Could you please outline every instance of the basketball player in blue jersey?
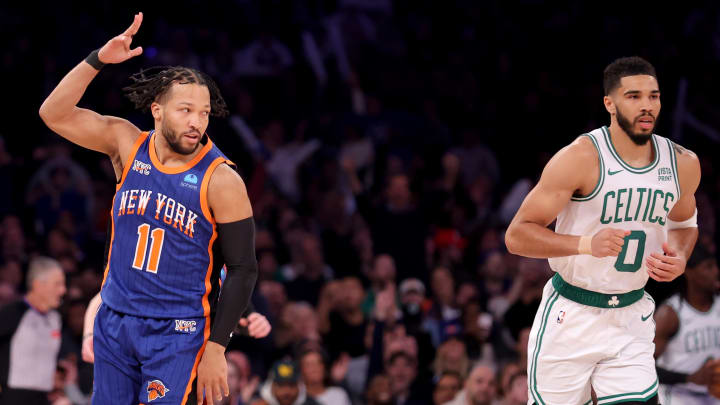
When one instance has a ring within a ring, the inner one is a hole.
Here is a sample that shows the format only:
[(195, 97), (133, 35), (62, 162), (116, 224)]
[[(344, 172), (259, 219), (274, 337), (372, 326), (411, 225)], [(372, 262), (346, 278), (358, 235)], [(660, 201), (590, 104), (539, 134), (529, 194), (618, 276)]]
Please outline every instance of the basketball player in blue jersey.
[[(78, 145), (107, 154), (112, 161), (118, 180), (116, 195), (113, 200), (110, 243), (101, 295), (102, 303), (95, 318), (93, 340), (95, 363), (93, 404), (202, 404), (204, 399), (210, 405), (228, 395), (227, 368), (224, 352), (232, 332), (248, 305), (257, 276), (257, 267), (254, 251), (254, 223), (245, 185), (228, 160), (205, 134), (211, 115), (221, 116), (227, 113), (225, 104), (214, 82), (203, 73), (182, 66), (143, 71), (131, 77), (134, 83), (123, 90), (136, 107), (149, 110), (154, 118), (154, 131), (144, 132), (125, 119), (100, 114), (76, 106), (85, 91), (104, 64), (120, 63), (142, 53), (142, 48), (130, 48), (132, 38), (142, 23), (140, 12), (124, 33), (112, 39), (69, 72), (47, 98), (40, 109), (40, 116), (52, 130)], [(260, 337), (269, 333), (269, 325), (262, 316), (248, 318), (251, 336)], [(220, 289), (220, 271), (224, 264), (227, 268), (227, 276)]]
[[(653, 132), (661, 107), (659, 87), (654, 67), (640, 57), (619, 58), (604, 70), (605, 107), (610, 116), (610, 124), (580, 136), (556, 154), (547, 164), (536, 187), (529, 193), (507, 230), (506, 244), (510, 252), (523, 256), (548, 259), (555, 274), (545, 287), (542, 300), (534, 321), (528, 345), (528, 372), (529, 404), (548, 405), (587, 404), (591, 399), (591, 386), (596, 391), (598, 404), (657, 404), (658, 381), (653, 357), (655, 325), (652, 319), (656, 304), (643, 289), (649, 277), (659, 281), (670, 281), (682, 274), (698, 235), (695, 193), (700, 181), (700, 165), (696, 155)], [(554, 220), (556, 230), (547, 229)]]

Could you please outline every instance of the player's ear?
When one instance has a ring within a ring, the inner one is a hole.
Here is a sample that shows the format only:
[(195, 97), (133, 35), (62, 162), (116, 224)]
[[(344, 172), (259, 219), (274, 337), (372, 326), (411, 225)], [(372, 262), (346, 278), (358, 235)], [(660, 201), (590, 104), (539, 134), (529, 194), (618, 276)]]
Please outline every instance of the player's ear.
[(157, 102), (153, 102), (150, 107), (151, 112), (153, 116), (154, 120), (159, 121), (162, 119), (162, 106)]
[(604, 97), (604, 105), (607, 111), (613, 116), (616, 112), (616, 108), (615, 104), (612, 99), (609, 95), (608, 95)]

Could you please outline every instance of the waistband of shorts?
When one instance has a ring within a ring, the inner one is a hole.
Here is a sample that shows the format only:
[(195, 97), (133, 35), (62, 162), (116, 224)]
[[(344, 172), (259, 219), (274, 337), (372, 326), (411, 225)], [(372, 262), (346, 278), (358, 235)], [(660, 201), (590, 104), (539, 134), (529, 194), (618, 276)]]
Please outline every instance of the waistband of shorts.
[(557, 272), (552, 279), (552, 284), (556, 291), (562, 296), (570, 300), (584, 305), (601, 308), (621, 308), (631, 305), (644, 297), (644, 289), (638, 289), (626, 293), (616, 294), (607, 294), (595, 292), (568, 284)]

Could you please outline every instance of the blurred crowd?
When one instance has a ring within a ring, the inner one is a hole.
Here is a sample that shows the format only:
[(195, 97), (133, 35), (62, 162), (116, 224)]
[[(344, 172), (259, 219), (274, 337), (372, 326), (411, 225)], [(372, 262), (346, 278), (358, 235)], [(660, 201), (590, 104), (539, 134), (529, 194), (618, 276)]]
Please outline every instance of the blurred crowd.
[[(710, 161), (720, 139), (718, 105), (713, 98), (720, 58), (720, 14), (714, 2), (676, 5), (672, 13), (629, 5), (613, 10), (577, 0), (551, 4), (526, 0), (514, 7), (498, 1), (448, 0), (242, 0), (209, 3), (187, 0), (175, 6), (142, 4), (146, 19), (135, 41), (145, 49), (143, 56), (125, 64), (104, 67), (80, 104), (98, 112), (127, 118), (143, 129), (152, 129), (149, 114), (134, 110), (120, 93), (130, 73), (154, 65), (183, 65), (206, 71), (217, 81), (232, 112), (228, 119), (213, 119), (207, 133), (238, 166), (252, 201), (257, 230), (256, 251), (260, 274), (253, 298), (255, 309), (267, 316), (274, 328), (269, 338), (255, 341), (238, 333), (229, 344), (230, 404), (519, 405), (527, 402), (527, 338), (544, 285), (551, 275), (547, 261), (515, 257), (504, 250), (504, 230), (551, 154), (575, 137), (609, 122), (602, 105), (602, 68), (617, 57), (638, 53), (656, 65), (664, 99), (658, 132), (699, 153), (704, 177), (697, 195), (701, 243), (714, 252), (720, 179)], [(80, 361), (83, 315), (88, 301), (100, 288), (110, 204), (116, 179), (109, 158), (75, 147), (43, 127), (36, 114), (41, 101), (73, 65), (124, 28), (134, 11), (107, 0), (41, 8), (17, 3), (0, 6), (0, 66), (12, 112), (0, 130), (0, 276), (0, 305), (22, 298), (28, 260), (39, 253), (59, 260), (66, 275), (61, 356), (52, 400), (55, 404), (82, 403), (91, 391), (92, 365)], [(675, 286), (650, 283), (648, 289), (661, 301)], [(582, 37), (581, 50), (569, 44), (568, 36)], [(640, 13), (655, 13), (640, 23), (634, 18)], [(39, 34), (38, 24), (55, 36)]]

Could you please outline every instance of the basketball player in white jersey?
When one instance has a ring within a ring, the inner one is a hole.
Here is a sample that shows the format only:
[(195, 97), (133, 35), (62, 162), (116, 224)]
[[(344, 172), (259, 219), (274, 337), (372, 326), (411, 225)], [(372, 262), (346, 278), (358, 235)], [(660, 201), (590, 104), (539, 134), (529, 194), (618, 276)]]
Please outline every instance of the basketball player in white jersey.
[[(556, 276), (547, 284), (531, 332), (528, 349), (529, 404), (548, 405), (581, 405), (591, 402), (591, 385), (597, 394), (598, 404), (657, 404), (657, 378), (654, 359), (654, 300), (643, 291), (648, 278), (669, 282), (684, 272), (686, 261), (697, 239), (695, 192), (700, 180), (700, 165), (695, 154), (653, 133), (660, 109), (660, 93), (655, 71), (651, 64), (637, 56), (615, 60), (604, 71), (604, 104), (610, 115), (610, 126), (599, 128), (581, 136), (557, 153), (547, 164), (538, 183), (522, 204), (506, 233), (506, 244), (510, 252), (527, 257), (548, 258)], [(555, 232), (547, 228), (555, 220)]]
[(672, 296), (659, 307), (655, 315), (656, 324), (655, 351), (657, 370), (660, 383), (660, 401), (665, 405), (720, 405), (720, 400), (709, 396), (708, 386), (711, 382), (714, 367), (720, 360), (720, 301), (714, 298), (720, 288), (717, 260), (703, 245), (697, 245), (688, 261), (684, 285), (679, 293)]

